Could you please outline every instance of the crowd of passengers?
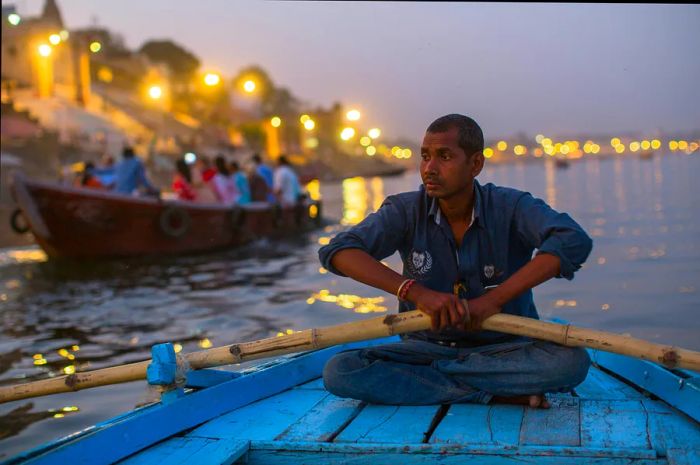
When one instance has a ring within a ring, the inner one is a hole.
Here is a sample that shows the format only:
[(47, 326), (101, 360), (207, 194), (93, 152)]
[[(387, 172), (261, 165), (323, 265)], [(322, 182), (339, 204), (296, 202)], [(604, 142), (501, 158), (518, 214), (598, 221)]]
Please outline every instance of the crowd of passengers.
[[(203, 203), (219, 203), (227, 205), (245, 205), (251, 202), (262, 202), (279, 203), (283, 205), (294, 205), (302, 195), (302, 189), (297, 175), (284, 155), (280, 156), (274, 169), (264, 163), (259, 154), (254, 154), (245, 172), (237, 161), (229, 161), (222, 155), (215, 157), (213, 165), (207, 156), (199, 156), (191, 165), (182, 157), (175, 162), (175, 172), (172, 183), (172, 189), (179, 200)], [(140, 191), (147, 195), (160, 196), (160, 191), (149, 180), (143, 163), (134, 153), (133, 149), (126, 147), (123, 152), (121, 161), (115, 164), (111, 157), (105, 158), (101, 166), (96, 166), (91, 162), (87, 162), (81, 175), (75, 180), (75, 184), (85, 187), (112, 190), (120, 193), (132, 195)]]

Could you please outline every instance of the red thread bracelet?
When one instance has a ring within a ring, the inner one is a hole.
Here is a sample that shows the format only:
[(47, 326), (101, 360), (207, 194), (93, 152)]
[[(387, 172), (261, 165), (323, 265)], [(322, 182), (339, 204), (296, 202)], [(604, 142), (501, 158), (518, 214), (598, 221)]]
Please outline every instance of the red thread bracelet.
[(399, 292), (399, 299), (405, 302), (408, 292), (413, 284), (415, 284), (416, 281), (413, 279), (411, 279), (406, 282), (404, 286), (402, 286)]

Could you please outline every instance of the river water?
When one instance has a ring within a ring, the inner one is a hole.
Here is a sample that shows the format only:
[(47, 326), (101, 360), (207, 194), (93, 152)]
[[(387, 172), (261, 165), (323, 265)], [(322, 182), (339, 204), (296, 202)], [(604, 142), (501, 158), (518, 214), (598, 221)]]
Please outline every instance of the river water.
[[(9, 384), (147, 359), (153, 344), (166, 341), (178, 343), (184, 352), (275, 335), (279, 333), (367, 318), (366, 314), (396, 311), (396, 297), (324, 271), (318, 263), (317, 251), (332, 235), (377, 209), (386, 195), (418, 188), (418, 173), (412, 172), (396, 178), (356, 178), (321, 185), (325, 215), (333, 224), (304, 237), (280, 242), (261, 241), (240, 250), (161, 260), (136, 260), (78, 266), (52, 263), (37, 247), (0, 249), (0, 384)], [(576, 219), (594, 239), (593, 253), (573, 281), (553, 280), (538, 287), (534, 295), (542, 318), (560, 317), (577, 324), (700, 350), (700, 164), (700, 156), (657, 153), (651, 160), (630, 156), (579, 161), (562, 170), (549, 161), (486, 167), (479, 180), (526, 190)], [(0, 459), (119, 414), (155, 397), (141, 381), (20, 401), (0, 405)], [(387, 264), (399, 270), (397, 255), (386, 260)]]

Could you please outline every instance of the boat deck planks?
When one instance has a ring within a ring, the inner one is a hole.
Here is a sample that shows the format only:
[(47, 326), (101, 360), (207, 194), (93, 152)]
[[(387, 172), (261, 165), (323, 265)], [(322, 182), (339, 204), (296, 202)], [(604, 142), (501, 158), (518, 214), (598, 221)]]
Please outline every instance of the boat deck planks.
[(600, 401), (594, 400), (589, 401), (583, 400), (581, 407), (581, 446), (586, 447), (611, 448), (618, 447), (650, 448), (651, 446), (647, 431), (648, 415), (640, 400), (604, 400)]
[(119, 462), (122, 465), (150, 465), (156, 463), (160, 465), (187, 465), (195, 463), (199, 465), (217, 465), (227, 463), (233, 463), (249, 451), (249, 441), (226, 441), (214, 439), (181, 437), (177, 437), (163, 442), (143, 452)]
[(186, 435), (190, 437), (245, 440), (271, 440), (278, 436), (286, 429), (301, 418), (327, 395), (325, 391), (315, 390), (300, 390), (289, 390), (269, 398), (261, 400), (223, 415), (195, 429)]
[(526, 408), (520, 430), (520, 436), (519, 441), (520, 445), (574, 446), (581, 446), (580, 427), (580, 408), (579, 399), (572, 397), (554, 397), (550, 398), (551, 409), (538, 409)]
[(577, 396), (588, 399), (609, 400), (641, 399), (645, 397), (642, 394), (633, 388), (598, 369), (590, 369), (587, 378), (578, 386), (574, 390)]
[[(552, 409), (542, 410), (516, 405), (490, 404), (459, 404), (447, 406), (395, 406), (369, 405), (355, 400), (339, 398), (327, 392), (320, 377), (324, 361), (342, 347), (305, 354), (285, 362), (271, 363), (259, 370), (185, 396), (174, 403), (191, 409), (205, 405), (194, 400), (211, 393), (233, 406), (171, 436), (127, 457), (118, 463), (131, 465), (151, 463), (170, 465), (189, 463), (224, 464), (239, 463), (262, 464), (365, 464), (388, 463), (423, 464), (506, 464), (623, 465), (700, 464), (700, 423), (662, 400), (644, 393), (596, 366), (591, 367), (587, 379), (573, 394), (549, 395)], [(118, 421), (114, 425), (82, 438), (97, 445), (118, 442), (126, 432), (137, 433)], [(68, 450), (60, 450), (74, 440), (65, 440), (48, 454), (29, 456), (29, 463), (52, 463), (51, 458), (68, 456)], [(99, 447), (77, 451), (93, 450), (94, 455), (82, 457), (74, 463), (97, 464), (114, 462), (115, 453), (94, 454)], [(676, 383), (685, 399), (695, 394), (690, 382)], [(138, 419), (149, 413), (147, 408), (144, 413), (131, 415), (125, 421), (138, 424)], [(694, 374), (685, 373), (676, 379), (692, 380)], [(140, 431), (152, 431), (142, 422)], [(639, 361), (642, 370), (651, 364)], [(251, 395), (254, 386), (260, 391), (256, 396)], [(655, 376), (665, 379), (666, 374), (660, 373)], [(692, 405), (684, 411), (694, 412)], [(170, 413), (177, 416), (179, 408)]]
[(439, 410), (440, 406), (402, 406), (368, 405), (359, 414), (336, 438), (334, 442), (346, 442), (420, 444), (423, 440), (425, 432), (429, 430), (431, 422)]
[(364, 406), (362, 402), (352, 399), (344, 399), (328, 394), (298, 421), (292, 425), (275, 439), (279, 440), (299, 442), (304, 441), (326, 442), (331, 440), (351, 422), (360, 412)]
[(509, 445), (514, 446), (519, 444), (520, 427), (523, 417), (524, 407), (513, 405), (501, 405), (457, 404), (451, 406), (445, 417), (437, 427), (431, 436), (430, 443), (465, 444)]

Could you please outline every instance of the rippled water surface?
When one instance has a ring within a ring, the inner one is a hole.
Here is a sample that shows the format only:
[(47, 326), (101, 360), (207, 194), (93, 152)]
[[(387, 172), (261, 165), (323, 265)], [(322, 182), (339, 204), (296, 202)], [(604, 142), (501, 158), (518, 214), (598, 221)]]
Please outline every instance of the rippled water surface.
[[(334, 224), (307, 236), (283, 242), (259, 242), (240, 250), (155, 261), (136, 260), (82, 265), (49, 262), (38, 248), (0, 249), (0, 383), (7, 384), (147, 359), (154, 343), (169, 341), (181, 344), (183, 352), (271, 336), (281, 332), (339, 323), (367, 317), (366, 313), (395, 311), (395, 297), (324, 271), (317, 261), (317, 249), (340, 229), (357, 222), (380, 205), (386, 195), (416, 188), (420, 182), (416, 172), (393, 178), (357, 178), (321, 185), (325, 214)], [(574, 281), (552, 280), (535, 290), (536, 301), (542, 317), (560, 317), (579, 324), (700, 350), (700, 209), (700, 156), (658, 154), (648, 161), (633, 157), (582, 161), (560, 170), (551, 162), (487, 167), (479, 180), (528, 190), (557, 209), (570, 213), (594, 237), (594, 251)], [(0, 405), (0, 458), (102, 421), (152, 398), (143, 381), (51, 396)], [(397, 256), (385, 260), (391, 266), (400, 269)]]

